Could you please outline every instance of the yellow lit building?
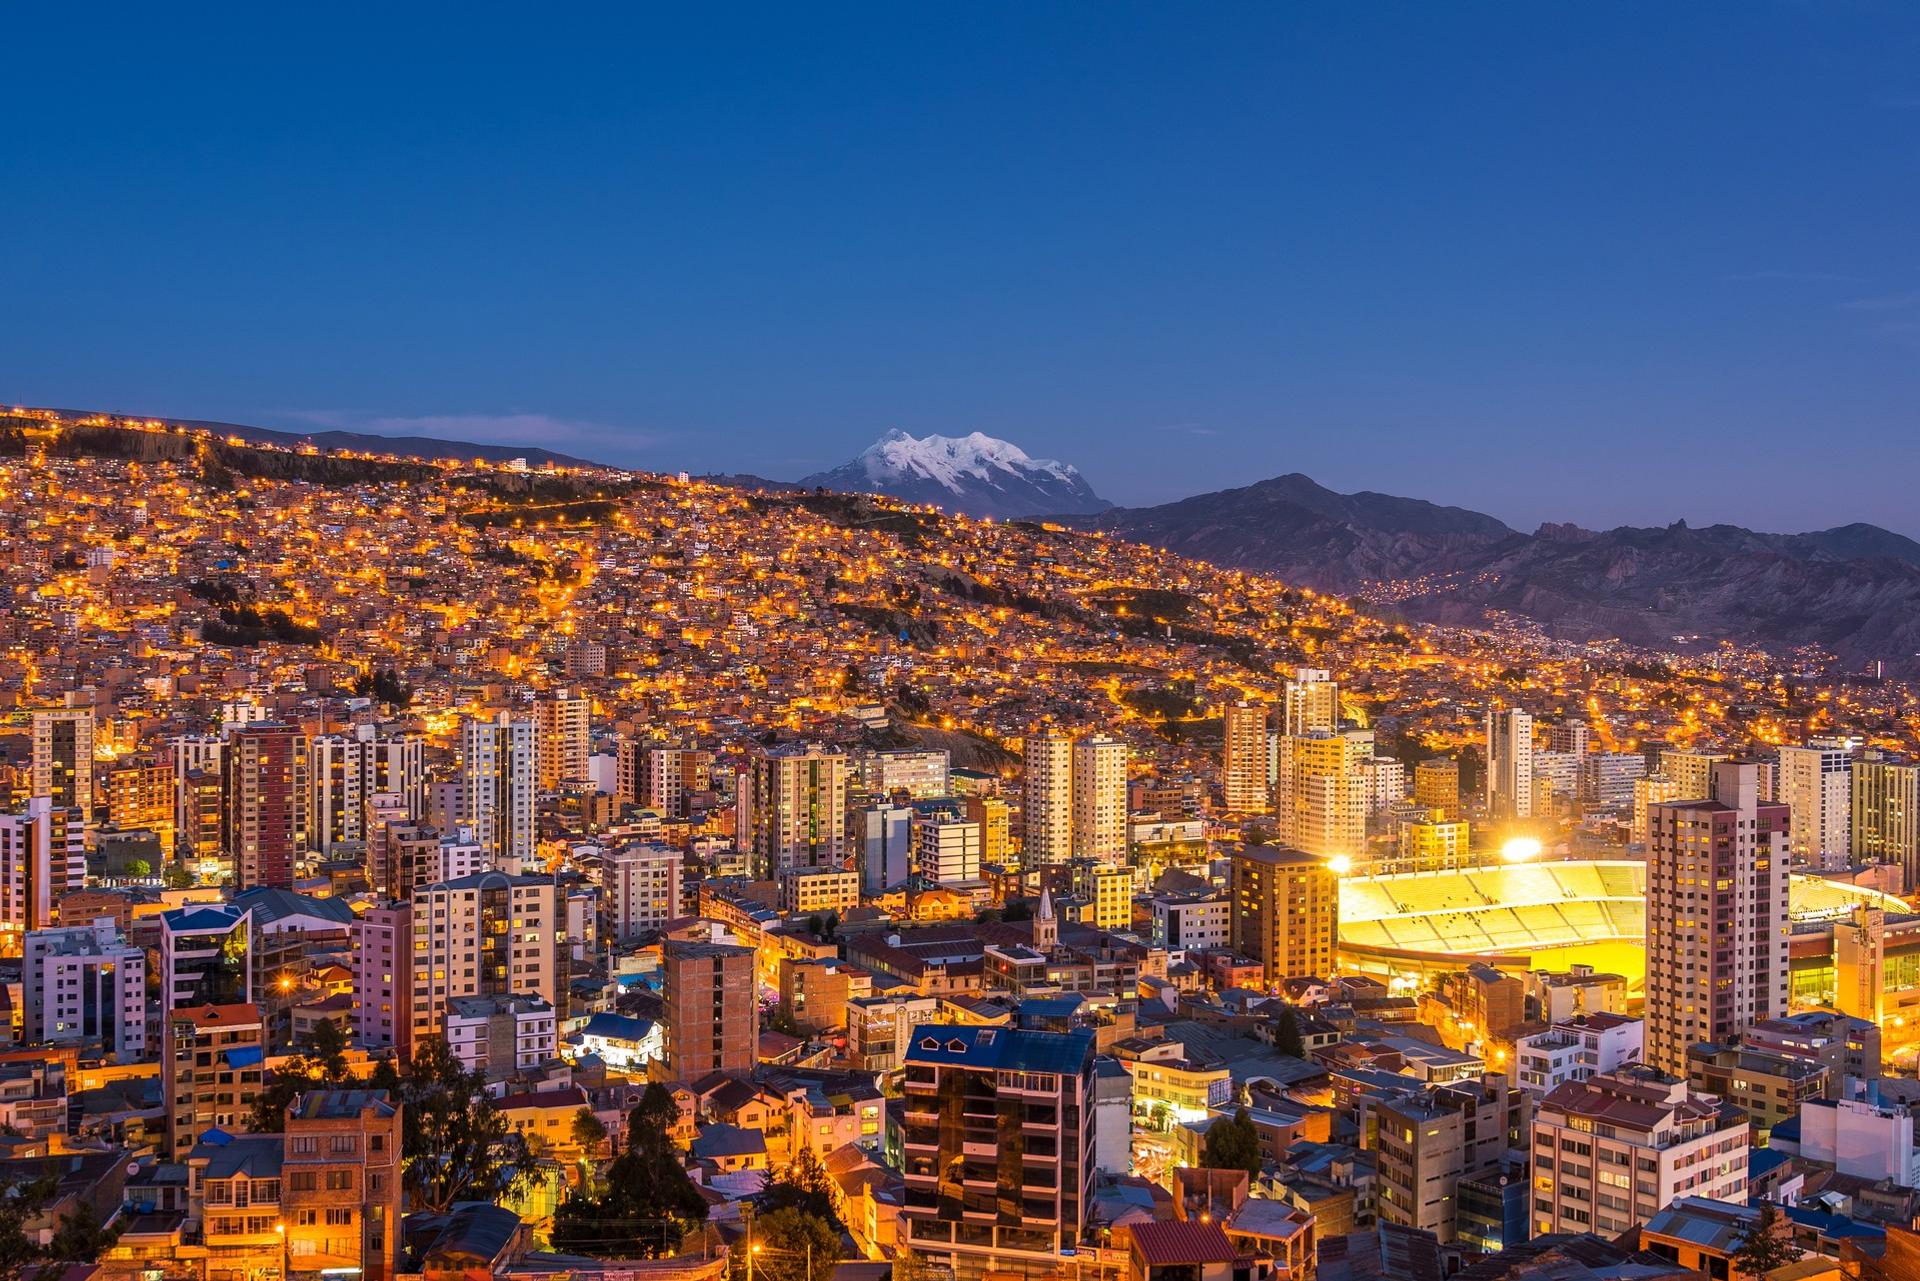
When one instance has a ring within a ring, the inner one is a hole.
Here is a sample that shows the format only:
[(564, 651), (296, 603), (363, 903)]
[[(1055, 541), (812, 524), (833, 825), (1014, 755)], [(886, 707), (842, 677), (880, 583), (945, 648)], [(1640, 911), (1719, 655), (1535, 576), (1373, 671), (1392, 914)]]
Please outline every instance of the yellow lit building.
[(1132, 925), (1134, 876), (1131, 868), (1116, 866), (1103, 866), (1094, 868), (1092, 875), (1094, 917), (1093, 922), (1096, 928), (1107, 930), (1126, 930)]

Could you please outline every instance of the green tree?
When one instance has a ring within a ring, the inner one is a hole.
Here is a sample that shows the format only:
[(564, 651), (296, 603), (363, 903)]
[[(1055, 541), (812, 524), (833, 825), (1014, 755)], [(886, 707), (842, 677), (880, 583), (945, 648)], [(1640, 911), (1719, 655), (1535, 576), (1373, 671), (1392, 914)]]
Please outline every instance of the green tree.
[(572, 1141), (586, 1154), (597, 1152), (607, 1137), (607, 1129), (590, 1108), (582, 1107), (573, 1117), (570, 1130)]
[(753, 1264), (757, 1281), (829, 1281), (838, 1263), (841, 1244), (840, 1232), (830, 1221), (794, 1208), (783, 1208), (754, 1219)]
[(1206, 1133), (1200, 1164), (1205, 1168), (1245, 1170), (1250, 1176), (1258, 1176), (1263, 1163), (1258, 1132), (1245, 1107), (1237, 1110), (1232, 1118), (1216, 1120)]
[(1296, 1012), (1292, 1006), (1286, 1006), (1281, 1012), (1275, 1031), (1275, 1044), (1280, 1053), (1296, 1058), (1305, 1058), (1304, 1040), (1301, 1033)]
[(46, 1250), (50, 1259), (66, 1263), (90, 1262), (98, 1259), (117, 1239), (119, 1231), (105, 1229), (91, 1203), (81, 1200), (72, 1211), (61, 1217)]
[(829, 1222), (837, 1233), (842, 1227), (836, 1208), (835, 1185), (811, 1146), (802, 1146), (791, 1162), (782, 1170), (778, 1179), (770, 1183), (758, 1199), (761, 1210), (768, 1214), (781, 1209), (794, 1209)]
[(688, 1230), (707, 1217), (707, 1206), (668, 1137), (679, 1120), (678, 1108), (669, 1091), (657, 1082), (649, 1085), (629, 1117), (626, 1147), (607, 1165), (605, 1189), (598, 1197), (578, 1192), (558, 1205), (551, 1236), (554, 1250), (611, 1258), (660, 1257), (673, 1253)]
[(351, 1072), (346, 1055), (349, 1043), (338, 1025), (330, 1020), (321, 1020), (299, 1046), (302, 1052), (291, 1057), (271, 1074), (271, 1078), (256, 1097), (251, 1122), (252, 1131), (259, 1133), (284, 1132), (286, 1112), (301, 1095), (311, 1090), (353, 1088), (362, 1084)]
[(162, 874), (163, 883), (166, 888), (175, 889), (190, 888), (194, 883), (193, 874), (182, 865), (170, 863), (165, 868)]
[(127, 874), (132, 877), (141, 878), (150, 877), (153, 873), (152, 865), (147, 859), (136, 858), (129, 861), (127, 868)]
[(514, 1133), (485, 1091), (485, 1075), (468, 1071), (441, 1036), (424, 1038), (399, 1085), (403, 1110), (403, 1183), (415, 1207), (442, 1214), (460, 1200), (495, 1201), (532, 1177), (536, 1164), (523, 1137)]
[(1798, 1261), (1804, 1256), (1804, 1250), (1793, 1242), (1789, 1223), (1779, 1206), (1767, 1204), (1762, 1206), (1757, 1218), (1746, 1223), (1740, 1230), (1737, 1249), (1731, 1260), (1734, 1270), (1742, 1276), (1757, 1278), (1764, 1276), (1776, 1269)]

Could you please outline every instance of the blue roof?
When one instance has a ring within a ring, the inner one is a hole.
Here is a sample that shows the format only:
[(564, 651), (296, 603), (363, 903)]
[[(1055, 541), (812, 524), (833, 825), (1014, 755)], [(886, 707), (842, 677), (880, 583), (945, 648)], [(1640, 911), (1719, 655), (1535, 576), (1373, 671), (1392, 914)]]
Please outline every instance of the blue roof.
[(1883, 1226), (1852, 1219), (1844, 1216), (1784, 1205), (1781, 1209), (1796, 1225), (1813, 1229), (1828, 1238), (1860, 1237), (1881, 1237), (1885, 1235)]
[(224, 1055), (227, 1065), (236, 1068), (245, 1068), (259, 1066), (263, 1061), (263, 1049), (258, 1046), (240, 1046), (226, 1051)]
[(1801, 1135), (1801, 1120), (1797, 1114), (1783, 1120), (1772, 1128), (1771, 1135), (1788, 1141), (1799, 1142)]
[[(1791, 1154), (1770, 1148), (1750, 1149), (1749, 1156), (1748, 1179), (1750, 1185), (1756, 1180), (1791, 1160)], [(1775, 1127), (1774, 1135), (1780, 1134), (1780, 1127)]]
[(1052, 1032), (1013, 1028), (929, 1024), (915, 1026), (906, 1061), (936, 1065), (956, 1065), (983, 1069), (1078, 1074), (1087, 1068), (1092, 1056), (1095, 1035), (1088, 1029)]
[(597, 1013), (592, 1015), (582, 1029), (582, 1035), (600, 1037), (606, 1039), (638, 1042), (645, 1039), (651, 1032), (655, 1024), (650, 1020), (611, 1013)]

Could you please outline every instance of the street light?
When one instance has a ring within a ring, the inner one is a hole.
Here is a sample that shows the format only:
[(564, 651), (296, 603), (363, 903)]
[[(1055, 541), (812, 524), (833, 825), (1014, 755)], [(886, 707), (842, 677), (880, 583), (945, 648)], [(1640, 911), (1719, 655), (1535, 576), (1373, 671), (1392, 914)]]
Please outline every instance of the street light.
[(290, 1257), (287, 1224), (283, 1221), (275, 1223), (275, 1231), (279, 1235), (281, 1248), (281, 1281), (289, 1281), (290, 1273)]

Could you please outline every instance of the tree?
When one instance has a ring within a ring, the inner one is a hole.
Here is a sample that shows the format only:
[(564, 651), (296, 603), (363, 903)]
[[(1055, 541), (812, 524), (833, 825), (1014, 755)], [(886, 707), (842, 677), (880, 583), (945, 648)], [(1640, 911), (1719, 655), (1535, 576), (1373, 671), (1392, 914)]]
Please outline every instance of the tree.
[(251, 1124), (254, 1133), (284, 1132), (286, 1112), (300, 1096), (310, 1090), (352, 1088), (361, 1084), (350, 1069), (346, 1055), (348, 1043), (340, 1027), (329, 1019), (316, 1024), (301, 1046), (303, 1053), (294, 1055), (272, 1073), (271, 1078), (256, 1097)]
[(1246, 1108), (1242, 1107), (1229, 1119), (1216, 1120), (1206, 1133), (1200, 1165), (1207, 1168), (1244, 1170), (1251, 1176), (1258, 1176), (1263, 1163), (1258, 1132), (1251, 1119)]
[(1287, 1006), (1281, 1011), (1275, 1032), (1275, 1044), (1280, 1053), (1296, 1058), (1305, 1058), (1304, 1040), (1299, 1027), (1297, 1014), (1292, 1006)]
[(91, 1203), (81, 1200), (72, 1211), (61, 1217), (46, 1250), (52, 1260), (69, 1263), (96, 1261), (117, 1239), (119, 1231), (103, 1229), (97, 1212)]
[(779, 1179), (770, 1183), (758, 1199), (761, 1210), (768, 1214), (783, 1209), (795, 1209), (830, 1223), (837, 1233), (842, 1227), (836, 1208), (834, 1184), (817, 1155), (810, 1146), (803, 1145), (781, 1173)]
[(572, 1141), (585, 1153), (596, 1152), (607, 1137), (607, 1129), (590, 1108), (582, 1107), (573, 1117), (570, 1130)]
[(130, 877), (143, 878), (151, 876), (153, 872), (152, 864), (148, 860), (141, 858), (136, 858), (129, 861), (127, 865), (127, 873)]
[(691, 1227), (707, 1217), (708, 1206), (686, 1171), (668, 1136), (680, 1117), (671, 1093), (657, 1082), (649, 1085), (629, 1117), (626, 1148), (607, 1165), (605, 1191), (596, 1197), (577, 1192), (558, 1206), (551, 1235), (554, 1250), (611, 1258), (659, 1257), (671, 1254)]
[(757, 1281), (829, 1281), (838, 1264), (841, 1240), (839, 1230), (830, 1221), (794, 1208), (783, 1208), (754, 1219), (753, 1264)]
[(1762, 1206), (1758, 1218), (1748, 1221), (1740, 1230), (1737, 1249), (1731, 1260), (1734, 1270), (1744, 1276), (1757, 1278), (1801, 1259), (1805, 1251), (1792, 1241), (1790, 1225), (1778, 1206), (1767, 1204)]
[(183, 866), (170, 863), (165, 868), (162, 874), (163, 883), (166, 888), (175, 889), (190, 888), (194, 883), (194, 875)]
[(403, 1110), (403, 1183), (417, 1208), (444, 1214), (455, 1202), (469, 1200), (495, 1201), (532, 1177), (536, 1164), (523, 1137), (513, 1132), (485, 1091), (485, 1075), (468, 1071), (441, 1036), (424, 1038), (399, 1085)]

